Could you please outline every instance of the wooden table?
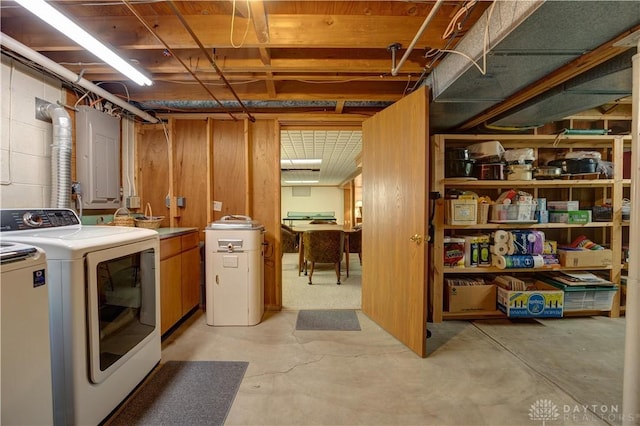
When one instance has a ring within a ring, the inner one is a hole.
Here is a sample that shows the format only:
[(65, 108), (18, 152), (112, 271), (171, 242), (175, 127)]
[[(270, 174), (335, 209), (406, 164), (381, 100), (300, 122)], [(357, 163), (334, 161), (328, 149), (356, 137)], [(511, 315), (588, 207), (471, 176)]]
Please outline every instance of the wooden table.
[[(349, 253), (349, 234), (358, 230), (347, 225), (331, 224), (303, 224), (292, 227), (293, 231), (298, 235), (299, 257), (298, 268), (298, 274), (300, 277), (304, 263), (304, 251), (302, 234), (306, 231), (311, 230), (340, 230), (344, 232), (345, 240), (345, 245), (344, 249), (346, 253)], [(349, 259), (347, 254), (346, 268), (347, 278), (349, 275)]]

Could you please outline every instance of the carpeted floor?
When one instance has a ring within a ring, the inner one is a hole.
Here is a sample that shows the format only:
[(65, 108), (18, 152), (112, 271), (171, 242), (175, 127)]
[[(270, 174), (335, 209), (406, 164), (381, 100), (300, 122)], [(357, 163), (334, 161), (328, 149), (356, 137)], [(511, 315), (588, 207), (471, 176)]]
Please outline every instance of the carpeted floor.
[(155, 425), (223, 425), (247, 369), (248, 362), (198, 361), (169, 361), (160, 367), (105, 424), (109, 426)]
[(308, 277), (302, 273), (299, 277), (297, 271), (298, 253), (285, 253), (282, 259), (283, 301), (283, 309), (288, 310), (315, 309), (361, 309), (361, 268), (357, 254), (350, 254), (350, 276), (346, 278), (346, 269), (344, 260), (341, 267), (341, 285), (337, 285), (334, 267), (330, 264), (317, 264), (313, 276), (313, 285), (308, 285)]

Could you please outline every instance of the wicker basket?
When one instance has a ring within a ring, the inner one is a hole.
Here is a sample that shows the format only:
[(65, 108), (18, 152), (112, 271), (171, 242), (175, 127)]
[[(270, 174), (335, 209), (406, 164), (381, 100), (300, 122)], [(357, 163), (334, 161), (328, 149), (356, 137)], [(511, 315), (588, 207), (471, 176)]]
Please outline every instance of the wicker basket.
[(117, 226), (134, 227), (135, 225), (134, 219), (126, 208), (123, 207), (118, 209), (114, 212), (113, 219), (113, 225)]
[(477, 223), (480, 224), (486, 224), (488, 223), (489, 209), (490, 204), (486, 203), (480, 203), (478, 204), (477, 217)]
[(164, 216), (153, 216), (151, 207), (150, 203), (147, 203), (145, 209), (145, 215), (141, 217), (135, 219), (135, 224), (137, 227), (151, 229), (158, 229), (160, 226), (160, 224), (164, 218)]

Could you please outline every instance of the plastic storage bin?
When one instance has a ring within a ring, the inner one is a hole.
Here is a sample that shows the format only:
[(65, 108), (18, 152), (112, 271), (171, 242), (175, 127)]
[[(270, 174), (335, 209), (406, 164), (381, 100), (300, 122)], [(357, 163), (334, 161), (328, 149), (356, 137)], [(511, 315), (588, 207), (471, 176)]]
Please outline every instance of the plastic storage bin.
[(491, 205), (491, 213), (490, 222), (535, 222), (535, 214), (537, 203), (519, 203), (517, 204), (495, 204)]
[(612, 309), (613, 297), (617, 291), (616, 287), (597, 287), (593, 288), (585, 288), (577, 289), (565, 288), (565, 304), (564, 308), (566, 312), (573, 311), (591, 310), (608, 311)]

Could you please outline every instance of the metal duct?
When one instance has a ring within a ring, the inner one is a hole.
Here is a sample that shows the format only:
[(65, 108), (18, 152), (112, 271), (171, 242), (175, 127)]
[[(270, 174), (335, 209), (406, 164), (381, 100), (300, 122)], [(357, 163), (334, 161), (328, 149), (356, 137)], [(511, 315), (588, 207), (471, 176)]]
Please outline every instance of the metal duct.
[(49, 103), (39, 107), (41, 113), (52, 120), (53, 126), (53, 130), (51, 150), (51, 184), (52, 186), (50, 207), (58, 208), (69, 208), (70, 204), (71, 178), (72, 129), (71, 119), (69, 115), (62, 106)]

